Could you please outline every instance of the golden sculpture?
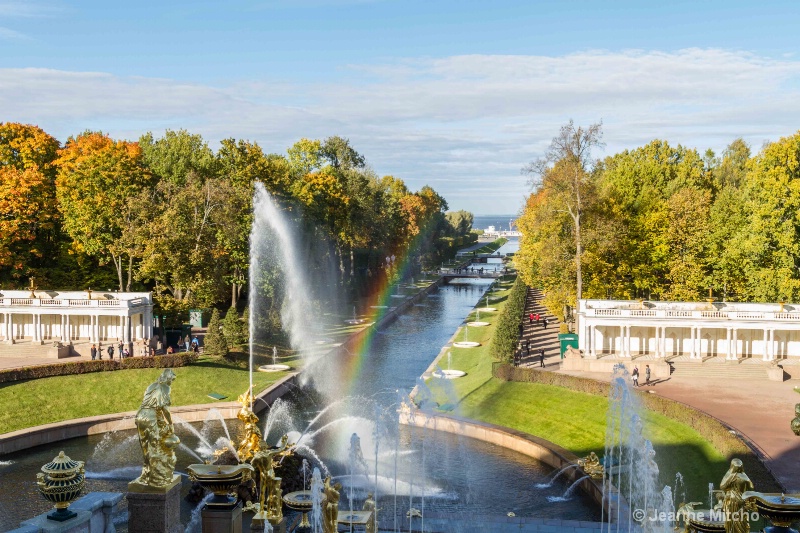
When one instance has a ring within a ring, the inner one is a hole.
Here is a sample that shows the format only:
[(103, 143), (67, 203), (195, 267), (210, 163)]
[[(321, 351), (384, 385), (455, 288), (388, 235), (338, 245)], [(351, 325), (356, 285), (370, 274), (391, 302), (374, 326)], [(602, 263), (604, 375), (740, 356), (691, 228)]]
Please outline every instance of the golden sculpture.
[(274, 470), (275, 458), (289, 455), (293, 449), (288, 443), (288, 435), (283, 435), (279, 447), (261, 450), (255, 453), (251, 463), (254, 468), (259, 472), (259, 512), (255, 515), (254, 520), (267, 520), (275, 526), (282, 518), (282, 501), (281, 478), (277, 477)]
[(795, 435), (800, 436), (800, 402), (795, 407), (795, 418), (791, 422), (791, 428)]
[(378, 510), (374, 501), (372, 493), (368, 493), (367, 497), (362, 507), (362, 511), (368, 511), (371, 513), (368, 521), (366, 525), (366, 533), (376, 533), (377, 515)]
[(730, 467), (720, 483), (720, 489), (724, 492), (723, 507), (726, 533), (749, 533), (750, 527), (747, 512), (753, 507), (743, 500), (742, 493), (753, 489), (753, 484), (743, 470), (742, 460), (734, 458), (731, 462)]
[(584, 471), (588, 475), (593, 479), (599, 479), (603, 478), (604, 468), (595, 452), (591, 452), (588, 456), (582, 459), (578, 459), (577, 463)]
[(129, 488), (133, 490), (159, 489), (164, 490), (180, 479), (174, 473), (176, 458), (174, 450), (181, 441), (175, 434), (169, 407), (171, 403), (171, 384), (177, 378), (172, 369), (165, 369), (157, 380), (146, 389), (142, 403), (137, 413), (135, 421), (144, 458), (144, 463), (141, 475), (130, 484)]
[(337, 482), (334, 486), (330, 484), (331, 479), (329, 475), (324, 479), (323, 490), (324, 494), (322, 502), (322, 523), (323, 533), (337, 533), (338, 525), (338, 506), (342, 484)]
[(260, 450), (263, 437), (262, 433), (258, 426), (259, 419), (252, 410), (253, 400), (252, 390), (248, 389), (244, 394), (239, 396), (238, 401), (242, 406), (237, 416), (244, 424), (243, 435), (239, 443), (237, 450), (238, 457), (240, 462), (250, 462), (256, 453)]
[(694, 507), (703, 503), (701, 502), (691, 502), (687, 503), (682, 503), (678, 506), (675, 517), (675, 530), (679, 529), (678, 523), (683, 522), (684, 530), (688, 530), (690, 520), (694, 517), (696, 512)]

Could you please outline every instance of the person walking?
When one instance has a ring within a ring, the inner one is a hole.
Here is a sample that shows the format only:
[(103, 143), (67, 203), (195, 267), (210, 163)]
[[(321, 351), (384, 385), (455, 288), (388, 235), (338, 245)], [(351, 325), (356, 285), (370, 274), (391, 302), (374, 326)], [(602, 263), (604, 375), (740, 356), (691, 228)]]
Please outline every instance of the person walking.
[(547, 318), (543, 318), (542, 322), (544, 330), (545, 329), (547, 329), (548, 321), (548, 319)]
[(545, 355), (545, 351), (544, 349), (540, 349), (539, 352), (539, 357), (540, 367), (543, 368), (545, 367), (544, 360)]
[(650, 386), (651, 385), (650, 381), (651, 375), (651, 371), (649, 365), (646, 365), (645, 372), (646, 386)]
[(113, 360), (114, 350), (114, 346), (112, 345), (110, 345), (107, 350), (107, 351), (109, 358), (109, 359)]
[(632, 376), (632, 381), (634, 386), (637, 387), (639, 386), (638, 379), (639, 381), (639, 373), (638, 366), (634, 366), (631, 376)]
[(530, 339), (529, 339), (527, 340), (526, 341), (526, 355), (530, 355)]
[(94, 360), (96, 359), (97, 353), (97, 348), (95, 344), (92, 344), (90, 352), (91, 354), (91, 359)]
[(535, 314), (531, 313), (529, 315), (529, 324), (532, 324), (534, 319), (534, 315)]

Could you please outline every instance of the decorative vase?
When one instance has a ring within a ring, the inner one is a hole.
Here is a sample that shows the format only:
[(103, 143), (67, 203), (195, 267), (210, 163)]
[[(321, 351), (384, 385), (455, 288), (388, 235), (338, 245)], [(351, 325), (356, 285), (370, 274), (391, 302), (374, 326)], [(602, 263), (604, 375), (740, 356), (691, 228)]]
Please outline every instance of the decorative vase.
[(187, 466), (190, 479), (198, 483), (205, 489), (212, 492), (215, 496), (206, 503), (209, 508), (224, 509), (233, 509), (237, 503), (236, 499), (228, 496), (235, 491), (240, 484), (251, 479), (254, 469), (250, 464), (230, 465), (196, 464)]
[(85, 482), (84, 467), (84, 461), (73, 461), (61, 451), (59, 455), (41, 468), (42, 472), (37, 474), (37, 488), (44, 498), (55, 504), (55, 511), (47, 516), (48, 519), (61, 522), (77, 516), (75, 512), (68, 510), (69, 504), (77, 498), (83, 490)]

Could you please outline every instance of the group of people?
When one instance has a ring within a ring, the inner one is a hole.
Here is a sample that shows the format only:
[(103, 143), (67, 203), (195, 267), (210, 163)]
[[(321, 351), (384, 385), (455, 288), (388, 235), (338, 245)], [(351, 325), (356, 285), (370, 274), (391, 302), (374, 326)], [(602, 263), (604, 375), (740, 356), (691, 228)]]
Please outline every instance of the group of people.
[(548, 324), (548, 318), (544, 317), (538, 313), (530, 313), (528, 319), (529, 317), (529, 324), (533, 324), (534, 322), (538, 325), (542, 325), (545, 330)]
[[(544, 368), (545, 366), (544, 362), (545, 352), (544, 348), (538, 349), (538, 360), (540, 364), (540, 367)], [(522, 349), (515, 351), (514, 358), (514, 366), (519, 366), (522, 359)], [(520, 345), (524, 347), (526, 357), (530, 355), (530, 339), (527, 339)]]
[(92, 361), (93, 360), (102, 360), (104, 350), (107, 354), (109, 359), (114, 359), (115, 352), (118, 358), (123, 359), (134, 355), (123, 342), (119, 342), (116, 348), (113, 343), (104, 349), (101, 344), (92, 344), (90, 351)]
[[(632, 381), (634, 386), (639, 388), (639, 379), (640, 373), (637, 365), (635, 365), (632, 371), (631, 376)], [(651, 377), (651, 370), (649, 365), (645, 365), (645, 386), (650, 386), (652, 385), (650, 381)]]

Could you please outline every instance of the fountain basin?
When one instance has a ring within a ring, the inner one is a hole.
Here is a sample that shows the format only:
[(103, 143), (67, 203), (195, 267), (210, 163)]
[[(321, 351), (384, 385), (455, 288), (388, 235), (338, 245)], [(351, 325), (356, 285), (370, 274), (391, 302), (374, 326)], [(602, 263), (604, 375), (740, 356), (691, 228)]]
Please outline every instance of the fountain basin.
[(213, 492), (214, 497), (209, 500), (206, 505), (213, 508), (231, 508), (236, 505), (237, 500), (228, 496), (242, 483), (251, 479), (254, 469), (250, 464), (230, 465), (195, 464), (187, 466), (187, 471), (191, 480), (197, 482), (205, 489)]
[(487, 326), (491, 323), (483, 321), (482, 321), (472, 321), (467, 323), (468, 326), (473, 327), (482, 327)]
[(258, 371), (263, 372), (277, 372), (290, 370), (292, 368), (288, 365), (282, 364), (269, 364), (265, 365), (258, 366)]
[(472, 348), (481, 346), (481, 343), (472, 341), (460, 341), (458, 342), (454, 342), (453, 345), (454, 347), (463, 348)]
[(436, 378), (445, 379), (457, 379), (466, 375), (467, 373), (459, 370), (452, 370), (448, 369), (446, 370), (437, 370), (433, 372), (432, 376)]
[(365, 323), (367, 321), (364, 319), (349, 319), (344, 321), (346, 322), (344, 323), (351, 325), (356, 325)]
[(759, 514), (767, 519), (772, 523), (772, 527), (765, 528), (765, 533), (798, 533), (791, 526), (792, 522), (800, 520), (800, 495), (787, 495), (776, 493), (763, 493), (755, 491), (747, 491), (742, 494), (742, 498), (747, 501), (754, 504), (758, 510)]

